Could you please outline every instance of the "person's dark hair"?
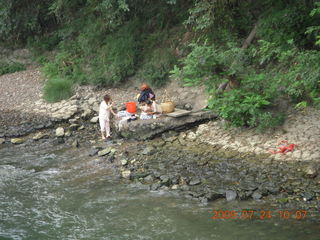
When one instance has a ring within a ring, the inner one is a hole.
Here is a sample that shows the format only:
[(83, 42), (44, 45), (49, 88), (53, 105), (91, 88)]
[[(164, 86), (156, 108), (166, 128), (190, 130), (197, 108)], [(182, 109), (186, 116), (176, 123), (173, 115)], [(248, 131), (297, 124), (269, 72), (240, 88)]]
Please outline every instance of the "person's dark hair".
[(111, 99), (112, 98), (108, 95), (105, 95), (104, 98), (103, 98), (106, 103), (108, 103)]
[(152, 101), (148, 99), (144, 102), (148, 105), (151, 105), (152, 103)]

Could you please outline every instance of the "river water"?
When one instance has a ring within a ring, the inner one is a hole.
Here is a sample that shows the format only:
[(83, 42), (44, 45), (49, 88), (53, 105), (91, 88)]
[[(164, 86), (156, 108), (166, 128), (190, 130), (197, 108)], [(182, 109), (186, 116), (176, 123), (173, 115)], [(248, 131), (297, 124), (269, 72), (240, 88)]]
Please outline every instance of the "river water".
[[(213, 209), (225, 209), (239, 211), (253, 206), (254, 202), (234, 202), (228, 203), (221, 201), (204, 206), (200, 206), (197, 202), (182, 198), (173, 193), (157, 192), (150, 192), (146, 190), (133, 188), (120, 180), (114, 170), (107, 163), (96, 158), (88, 158), (85, 150), (53, 149), (49, 146), (36, 147), (27, 149), (20, 147), (1, 147), (0, 152), (0, 239), (28, 239), (32, 240), (59, 239), (167, 239), (213, 239), (220, 240), (249, 239), (260, 240), (269, 239), (278, 240), (291, 239), (320, 240), (319, 220), (310, 218), (299, 220), (293, 219), (283, 220), (276, 216), (266, 220), (254, 219), (227, 219), (211, 219)], [(269, 206), (259, 206), (265, 208)]]

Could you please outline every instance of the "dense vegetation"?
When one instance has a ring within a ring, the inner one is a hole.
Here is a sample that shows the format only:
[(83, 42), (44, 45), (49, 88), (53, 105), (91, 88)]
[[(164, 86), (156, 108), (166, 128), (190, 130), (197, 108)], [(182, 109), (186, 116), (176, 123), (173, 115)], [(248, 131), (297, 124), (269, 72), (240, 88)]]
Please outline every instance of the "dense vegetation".
[[(74, 84), (93, 84), (105, 86), (113, 86), (124, 82), (131, 76), (135, 75), (143, 81), (148, 81), (154, 86), (164, 85), (169, 78), (183, 80), (188, 87), (206, 83), (210, 97), (209, 106), (235, 126), (248, 126), (262, 129), (275, 126), (283, 121), (284, 116), (277, 108), (282, 101), (290, 101), (298, 108), (304, 108), (309, 105), (320, 107), (320, 20), (320, 1), (310, 0), (162, 0), (155, 1), (147, 0), (75, 0), (71, 1), (61, 0), (28, 1), (16, 0), (0, 0), (2, 8), (0, 12), (0, 39), (4, 44), (17, 45), (25, 45), (32, 48), (38, 60), (44, 65), (43, 69), (48, 79), (44, 94), (51, 102), (71, 95)], [(229, 91), (223, 91), (218, 87), (222, 82), (236, 83), (235, 88)], [(247, 37), (254, 36), (253, 40)]]

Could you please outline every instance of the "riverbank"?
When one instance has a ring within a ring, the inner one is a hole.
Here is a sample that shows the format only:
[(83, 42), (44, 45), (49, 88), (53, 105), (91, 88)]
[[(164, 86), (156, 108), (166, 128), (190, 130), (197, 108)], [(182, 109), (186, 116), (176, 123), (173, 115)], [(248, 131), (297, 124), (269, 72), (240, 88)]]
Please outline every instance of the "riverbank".
[[(51, 145), (56, 148), (71, 147), (88, 151), (88, 157), (107, 164), (111, 164), (118, 172), (119, 177), (136, 187), (153, 191), (157, 190), (176, 191), (182, 196), (195, 200), (202, 204), (222, 199), (227, 201), (252, 199), (256, 201), (262, 201), (271, 202), (275, 208), (306, 209), (316, 213), (319, 208), (320, 195), (319, 188), (320, 182), (318, 150), (317, 141), (319, 128), (316, 122), (319, 115), (318, 111), (292, 112), (283, 128), (268, 133), (258, 134), (252, 129), (226, 129), (223, 120), (213, 120), (200, 125), (169, 132), (159, 133), (157, 138), (140, 141), (114, 138), (111, 142), (102, 142), (100, 138), (97, 115), (99, 103), (103, 94), (108, 93), (112, 95), (118, 109), (122, 107), (122, 103), (134, 98), (137, 88), (133, 86), (116, 89), (96, 89), (89, 87), (80, 87), (76, 94), (68, 100), (53, 104), (45, 103), (41, 98), (41, 94), (23, 109), (15, 108), (13, 104), (10, 110), (40, 116), (41, 122), (25, 122), (29, 126), (21, 129), (21, 122), (11, 118), (6, 118), (6, 129), (1, 134), (0, 147), (15, 147), (14, 144), (19, 144), (20, 149), (44, 145)], [(171, 89), (170, 94), (180, 107), (192, 109), (202, 99), (191, 102), (186, 100), (195, 99), (199, 92), (178, 86), (172, 87), (155, 92), (160, 96), (166, 91)], [(271, 154), (269, 150), (275, 150), (283, 139), (298, 145), (292, 153), (280, 154)]]

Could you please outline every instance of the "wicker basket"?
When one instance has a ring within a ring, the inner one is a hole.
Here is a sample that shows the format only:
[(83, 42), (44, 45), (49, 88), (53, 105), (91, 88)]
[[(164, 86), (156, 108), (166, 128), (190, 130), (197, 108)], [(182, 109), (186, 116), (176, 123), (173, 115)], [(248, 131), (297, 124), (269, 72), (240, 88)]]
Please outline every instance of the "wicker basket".
[(166, 91), (165, 90), (165, 94), (162, 100), (161, 104), (161, 108), (163, 113), (169, 113), (174, 112), (175, 108), (175, 104), (168, 95)]
[(175, 106), (173, 102), (172, 101), (169, 101), (161, 103), (161, 108), (163, 113), (169, 113), (174, 112)]

